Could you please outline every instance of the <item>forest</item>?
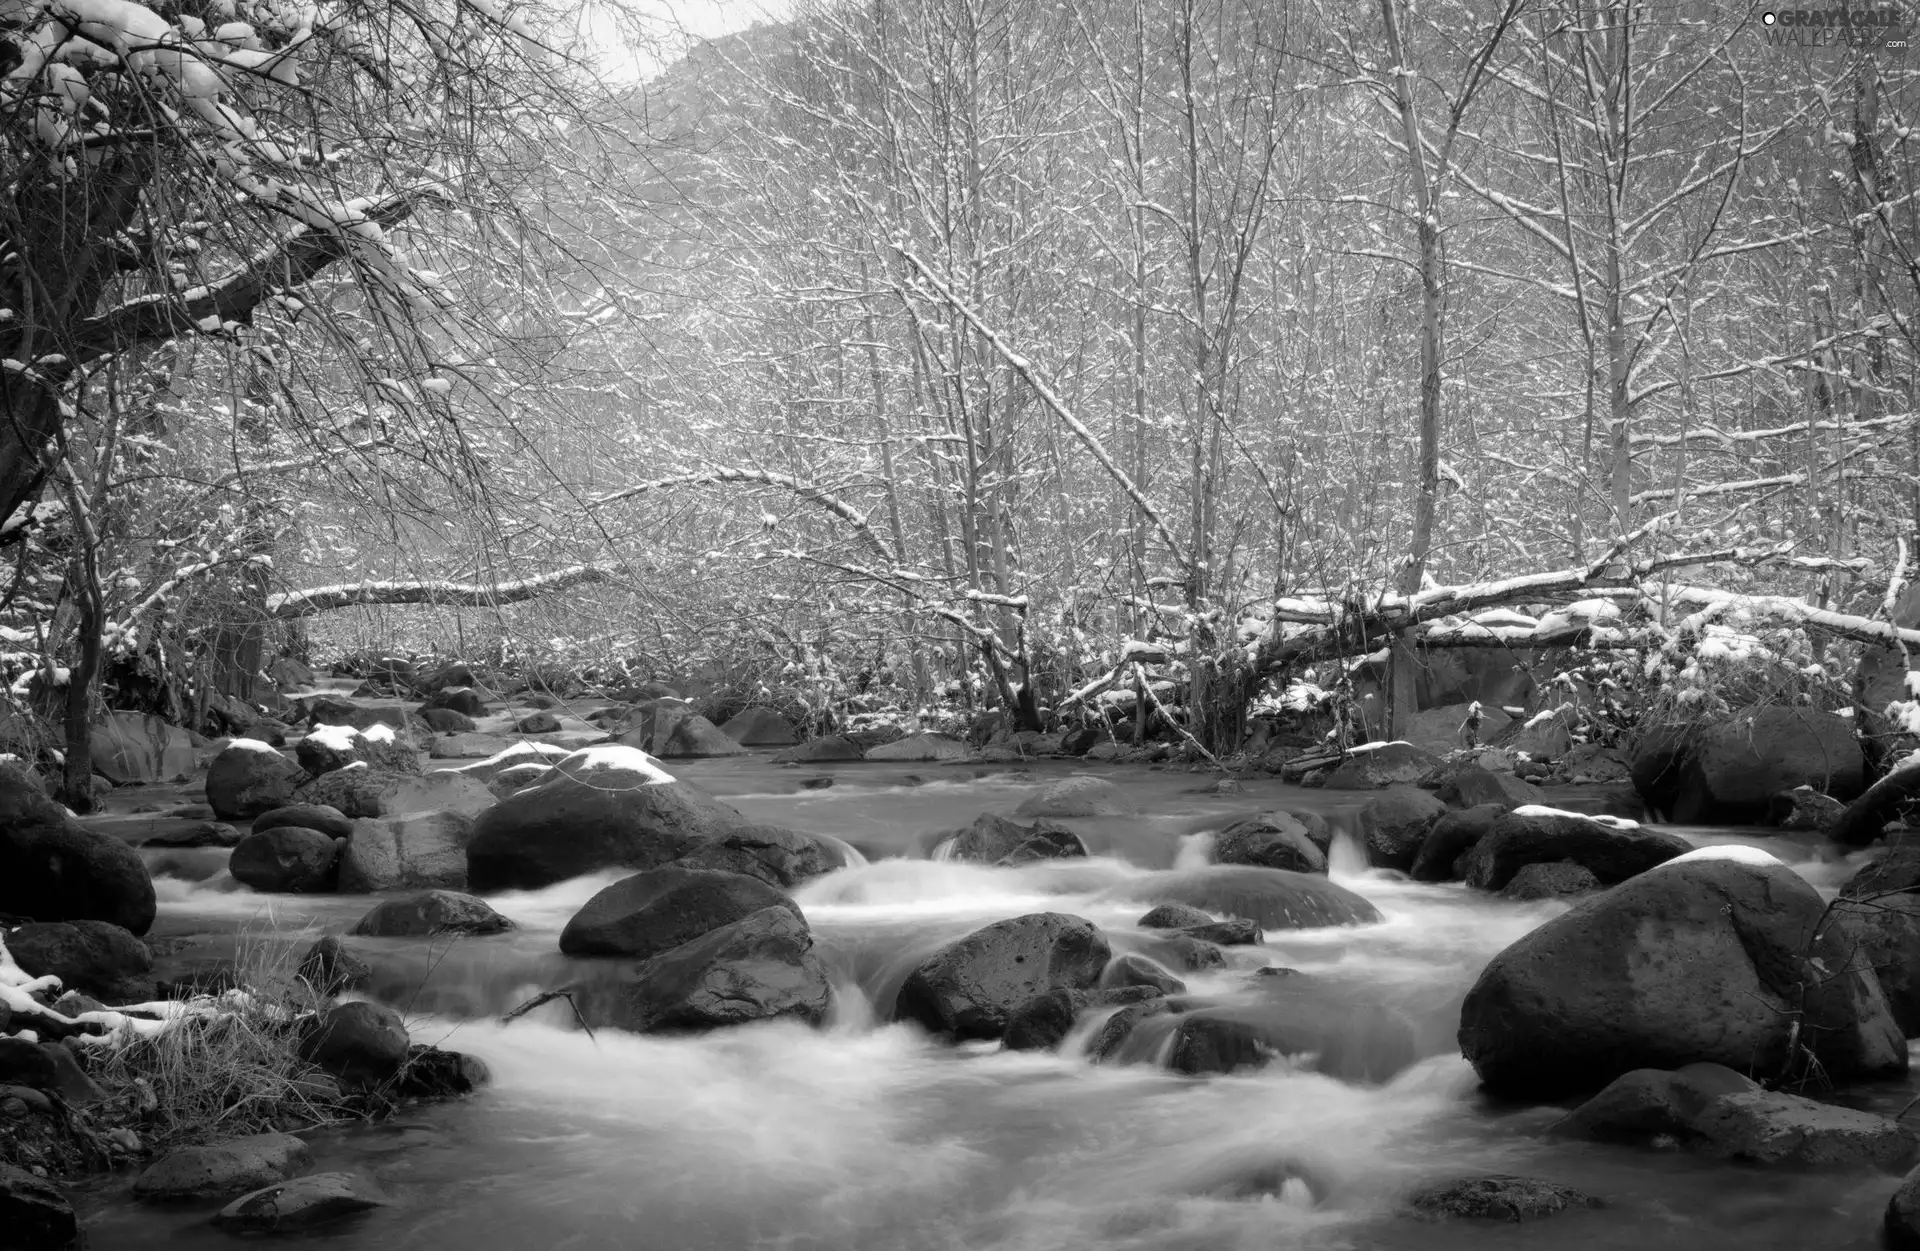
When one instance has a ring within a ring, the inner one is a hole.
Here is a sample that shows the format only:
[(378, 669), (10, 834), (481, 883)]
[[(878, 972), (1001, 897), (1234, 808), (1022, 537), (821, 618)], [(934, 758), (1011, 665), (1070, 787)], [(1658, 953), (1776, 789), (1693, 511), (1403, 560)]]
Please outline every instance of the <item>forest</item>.
[(1920, 12), (1907, 0), (1774, 10), (1767, 0), (798, 0), (780, 9), (608, 0), (0, 0), (0, 1248), (179, 1248), (328, 1227), (372, 1245), (491, 1251), (539, 1245), (963, 1251), (1464, 1248), (1496, 1223), (1554, 1220), (1513, 1247), (1920, 1248), (1920, 1090), (1920, 652)]
[[(215, 732), (226, 701), (254, 704), (266, 662), (389, 648), (591, 675), (604, 671), (791, 698), (808, 715), (1006, 706), (1027, 729), (1112, 687), (1156, 684), (1200, 745), (1221, 756), (1239, 747), (1247, 713), (1301, 681), (1325, 693), (1370, 654), (1383, 713), (1406, 715), (1425, 636), (1482, 610), (1602, 599), (1670, 685), (1713, 633), (1830, 674), (1842, 707), (1856, 643), (1902, 643), (1905, 542), (1920, 519), (1920, 436), (1912, 420), (1916, 213), (1904, 51), (1828, 45), (1739, 4), (1475, 5), (929, 3), (825, 6), (707, 42), (643, 82), (621, 82), (564, 42), (565, 16), (458, 3), (320, 31), (304, 9), (226, 25), (180, 13), (213, 60), (98, 87), (75, 61), (88, 27), (53, 24), (12, 72), (8, 428), (0, 444), (11, 671), (41, 717), (141, 706)], [(183, 156), (161, 161), (145, 138), (158, 117)], [(126, 5), (88, 13), (110, 37)]]

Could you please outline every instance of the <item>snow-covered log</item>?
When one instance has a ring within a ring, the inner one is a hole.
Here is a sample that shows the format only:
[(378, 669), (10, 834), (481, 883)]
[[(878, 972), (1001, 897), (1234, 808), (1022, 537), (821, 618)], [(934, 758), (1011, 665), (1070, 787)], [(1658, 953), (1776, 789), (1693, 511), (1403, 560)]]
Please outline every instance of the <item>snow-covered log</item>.
[[(1667, 555), (1634, 562), (1608, 558), (1586, 565), (1466, 585), (1428, 587), (1412, 595), (1386, 593), (1365, 601), (1291, 597), (1275, 602), (1271, 623), (1255, 648), (1255, 662), (1270, 671), (1298, 661), (1348, 653), (1359, 638), (1422, 627), (1439, 637), (1438, 645), (1556, 646), (1575, 641), (1578, 632), (1562, 637), (1505, 626), (1484, 628), (1486, 637), (1474, 641), (1475, 629), (1450, 622), (1439, 628), (1427, 623), (1511, 604), (1579, 598), (1609, 599), (1628, 607), (1660, 601), (1697, 610), (1710, 607), (1778, 620), (1857, 641), (1920, 645), (1920, 630), (1906, 630), (1869, 618), (1819, 609), (1786, 595), (1746, 595), (1678, 584), (1643, 590), (1657, 575), (1714, 564), (1769, 565), (1866, 573), (1870, 562), (1798, 557), (1785, 548), (1724, 548), (1700, 553)], [(1598, 638), (1618, 642), (1611, 630)]]
[(1830, 837), (1842, 846), (1863, 847), (1877, 839), (1902, 804), (1920, 795), (1920, 756), (1908, 759), (1872, 785), (1867, 791), (1848, 806), (1830, 831)]
[(319, 587), (269, 596), (268, 611), (275, 619), (293, 619), (353, 606), (381, 604), (389, 605), (424, 604), (465, 607), (487, 607), (518, 602), (577, 586), (607, 581), (613, 577), (613, 570), (603, 566), (579, 565), (545, 574), (493, 584), (461, 583), (447, 580), (387, 581)]

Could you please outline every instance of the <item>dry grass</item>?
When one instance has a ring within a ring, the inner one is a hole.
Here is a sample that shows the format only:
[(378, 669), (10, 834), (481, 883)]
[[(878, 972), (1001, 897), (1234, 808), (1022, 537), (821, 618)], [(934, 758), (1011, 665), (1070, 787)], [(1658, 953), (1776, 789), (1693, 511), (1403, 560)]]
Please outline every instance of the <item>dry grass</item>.
[(332, 1081), (298, 1055), (296, 1018), (323, 1006), (322, 996), (295, 973), (304, 944), (297, 937), (242, 934), (235, 962), (235, 983), (248, 991), (251, 1000), (218, 1017), (183, 1022), (152, 1038), (137, 1040), (115, 1050), (98, 1052), (90, 1067), (94, 1078), (111, 1094), (119, 1122), (135, 1129), (149, 1148), (156, 1149), (352, 1119)]

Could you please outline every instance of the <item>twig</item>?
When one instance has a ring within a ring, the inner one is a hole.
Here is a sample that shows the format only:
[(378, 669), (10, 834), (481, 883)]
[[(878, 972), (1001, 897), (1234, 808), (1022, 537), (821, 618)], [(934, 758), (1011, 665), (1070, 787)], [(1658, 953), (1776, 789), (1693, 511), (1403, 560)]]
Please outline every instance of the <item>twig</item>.
[(573, 1011), (576, 1020), (590, 1039), (595, 1038), (594, 1032), (582, 1015), (574, 998), (572, 987), (545, 991), (505, 1014), (501, 1019), (501, 1024), (506, 1025), (537, 1008), (556, 999), (565, 999)]

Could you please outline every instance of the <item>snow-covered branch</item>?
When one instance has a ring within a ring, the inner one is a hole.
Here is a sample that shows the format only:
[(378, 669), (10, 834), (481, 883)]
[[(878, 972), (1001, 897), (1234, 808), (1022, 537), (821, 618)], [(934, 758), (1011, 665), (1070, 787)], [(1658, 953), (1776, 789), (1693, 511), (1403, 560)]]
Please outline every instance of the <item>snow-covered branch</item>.
[(462, 583), (446, 580), (386, 581), (313, 588), (271, 595), (266, 606), (275, 619), (293, 619), (352, 606), (422, 604), (467, 607), (487, 607), (525, 601), (545, 594), (612, 579), (614, 570), (603, 566), (579, 565), (545, 574), (493, 584)]

